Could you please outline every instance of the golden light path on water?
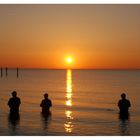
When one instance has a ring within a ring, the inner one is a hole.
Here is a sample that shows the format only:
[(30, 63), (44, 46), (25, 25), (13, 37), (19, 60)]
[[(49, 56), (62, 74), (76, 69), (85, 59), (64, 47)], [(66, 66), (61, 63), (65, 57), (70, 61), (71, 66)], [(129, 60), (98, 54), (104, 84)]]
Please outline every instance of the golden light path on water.
[(66, 121), (64, 125), (64, 127), (67, 133), (68, 131), (69, 133), (72, 132), (73, 128), (73, 123), (72, 122), (73, 118), (72, 109), (71, 111), (72, 103), (72, 72), (69, 68), (67, 71), (66, 84), (66, 108), (65, 113), (66, 117)]

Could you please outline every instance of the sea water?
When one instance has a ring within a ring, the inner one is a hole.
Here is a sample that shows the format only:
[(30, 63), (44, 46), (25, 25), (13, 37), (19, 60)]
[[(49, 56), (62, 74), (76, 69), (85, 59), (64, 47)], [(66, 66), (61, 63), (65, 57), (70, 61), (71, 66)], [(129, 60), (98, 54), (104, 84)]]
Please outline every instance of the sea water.
[[(134, 136), (136, 135), (140, 135), (140, 71), (138, 70), (70, 70), (55, 70), (23, 69), (19, 70), (19, 76), (17, 79), (16, 70), (14, 69), (8, 69), (8, 73), (7, 78), (3, 69), (3, 75), (0, 79), (0, 135), (9, 136), (17, 135), (26, 136), (42, 136), (46, 135), (51, 136), (73, 136), (111, 136), (130, 135)], [(21, 100), (20, 113), (20, 119), (14, 122), (9, 119), (9, 108), (7, 104), (8, 101), (11, 96), (11, 92), (15, 90), (18, 94), (18, 98), (19, 96)], [(126, 93), (127, 97), (131, 102), (130, 115), (129, 119), (124, 121), (119, 119), (118, 110), (117, 104), (122, 92)], [(40, 103), (43, 98), (43, 93), (48, 93), (49, 97), (52, 101), (53, 105), (51, 109), (51, 115), (47, 117), (43, 117), (40, 113), (41, 112)]]

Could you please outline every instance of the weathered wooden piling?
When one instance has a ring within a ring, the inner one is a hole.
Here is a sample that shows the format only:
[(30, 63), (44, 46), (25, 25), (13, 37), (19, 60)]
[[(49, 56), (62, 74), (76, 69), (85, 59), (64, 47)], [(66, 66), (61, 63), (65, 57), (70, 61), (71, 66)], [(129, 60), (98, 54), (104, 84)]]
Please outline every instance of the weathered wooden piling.
[(2, 66), (1, 69), (1, 78), (3, 75)]
[(19, 68), (17, 68), (17, 79), (19, 76)]

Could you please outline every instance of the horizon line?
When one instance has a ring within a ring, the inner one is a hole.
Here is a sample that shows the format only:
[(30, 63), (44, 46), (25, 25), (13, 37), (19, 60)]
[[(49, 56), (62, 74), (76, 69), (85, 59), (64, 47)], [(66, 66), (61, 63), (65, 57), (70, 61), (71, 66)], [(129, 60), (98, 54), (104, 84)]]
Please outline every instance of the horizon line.
[(140, 70), (140, 68), (40, 68), (34, 67), (36, 68), (24, 67), (26, 68), (20, 67), (1, 67), (1, 69), (6, 69), (4, 68), (11, 69), (18, 69), (16, 68), (21, 69), (34, 69), (47, 70), (65, 70), (69, 69), (74, 70)]

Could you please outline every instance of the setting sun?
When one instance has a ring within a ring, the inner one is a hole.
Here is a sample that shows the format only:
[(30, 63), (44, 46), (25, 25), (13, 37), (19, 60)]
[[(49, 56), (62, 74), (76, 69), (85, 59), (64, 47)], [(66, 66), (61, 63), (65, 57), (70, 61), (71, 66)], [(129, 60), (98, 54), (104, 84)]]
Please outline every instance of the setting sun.
[(66, 60), (66, 62), (70, 64), (71, 62), (72, 64), (72, 58), (70, 57), (69, 56)]

